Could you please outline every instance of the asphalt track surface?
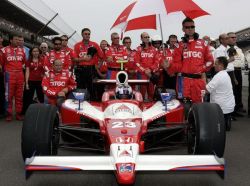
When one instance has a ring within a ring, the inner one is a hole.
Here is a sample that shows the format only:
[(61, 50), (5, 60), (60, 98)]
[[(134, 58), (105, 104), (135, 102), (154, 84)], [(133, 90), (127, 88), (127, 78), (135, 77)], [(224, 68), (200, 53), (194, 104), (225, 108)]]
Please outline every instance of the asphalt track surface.
[[(227, 133), (225, 157), (226, 161), (226, 176), (224, 181), (215, 173), (185, 173), (181, 172), (175, 173), (164, 172), (158, 173), (137, 173), (135, 186), (142, 186), (190, 186), (250, 186), (250, 119), (245, 116), (232, 123), (232, 131), (228, 132)], [(2, 118), (0, 121), (0, 186), (97, 186), (95, 185), (104, 186), (113, 186), (117, 185), (113, 172), (52, 172), (34, 173), (29, 180), (25, 180), (24, 166), (21, 155), (20, 142), (22, 123), (14, 121), (7, 124)], [(71, 151), (60, 150), (59, 154), (72, 155), (81, 155), (82, 153)], [(173, 151), (166, 151), (165, 154), (173, 154), (177, 153), (179, 154), (187, 150), (183, 147), (182, 149)], [(244, 103), (247, 103), (246, 96), (244, 96)], [(89, 155), (85, 153), (82, 155)]]

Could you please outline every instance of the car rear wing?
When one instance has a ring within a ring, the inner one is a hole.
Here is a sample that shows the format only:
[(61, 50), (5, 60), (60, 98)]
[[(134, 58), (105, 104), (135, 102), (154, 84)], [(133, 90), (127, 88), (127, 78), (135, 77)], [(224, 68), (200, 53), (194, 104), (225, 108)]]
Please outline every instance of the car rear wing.
[[(220, 177), (224, 179), (225, 162), (224, 158), (219, 158), (213, 155), (138, 155), (135, 164), (135, 171), (197, 171), (201, 172), (208, 171), (216, 171)], [(35, 156), (37, 157), (27, 158), (25, 162), (26, 178), (30, 178), (29, 177), (33, 171), (85, 171), (83, 170), (92, 171), (116, 171), (116, 166), (113, 164), (111, 156)]]

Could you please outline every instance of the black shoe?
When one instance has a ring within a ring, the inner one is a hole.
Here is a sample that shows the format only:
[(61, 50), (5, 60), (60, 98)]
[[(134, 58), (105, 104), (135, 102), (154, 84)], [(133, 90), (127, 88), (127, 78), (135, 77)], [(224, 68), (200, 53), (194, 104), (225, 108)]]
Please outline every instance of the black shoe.
[(240, 108), (236, 111), (239, 112), (246, 113), (246, 109), (242, 108)]
[(231, 121), (237, 121), (237, 120), (233, 115), (231, 118)]
[(244, 115), (237, 112), (234, 112), (232, 115), (235, 117), (244, 117)]

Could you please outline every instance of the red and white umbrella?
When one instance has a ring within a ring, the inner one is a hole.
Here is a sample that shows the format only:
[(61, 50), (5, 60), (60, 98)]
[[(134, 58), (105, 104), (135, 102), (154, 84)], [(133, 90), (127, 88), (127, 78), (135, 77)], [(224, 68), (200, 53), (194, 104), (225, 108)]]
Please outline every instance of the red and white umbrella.
[(118, 17), (115, 22), (111, 28), (120, 28), (124, 32), (131, 30), (142, 29), (156, 29), (156, 15), (166, 16), (168, 14), (177, 12), (183, 15), (183, 16), (192, 18), (192, 19), (209, 14), (198, 6), (198, 5), (191, 0), (139, 0), (127, 6), (124, 10)]

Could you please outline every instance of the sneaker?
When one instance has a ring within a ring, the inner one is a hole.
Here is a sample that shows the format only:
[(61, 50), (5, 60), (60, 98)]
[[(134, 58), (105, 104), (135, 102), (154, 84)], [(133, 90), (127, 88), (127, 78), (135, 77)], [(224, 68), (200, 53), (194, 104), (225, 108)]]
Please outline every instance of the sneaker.
[(7, 115), (5, 119), (7, 122), (13, 121), (12, 120), (12, 115)]
[(21, 121), (25, 120), (24, 119), (24, 116), (19, 114), (16, 115), (16, 120)]

